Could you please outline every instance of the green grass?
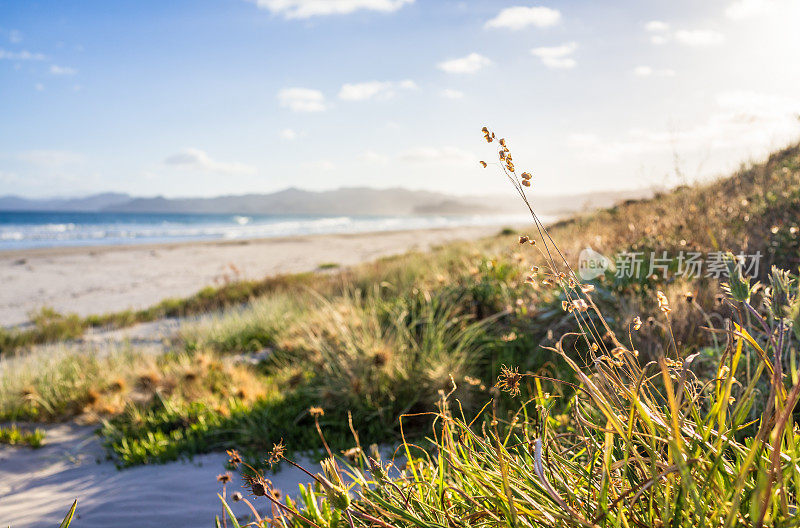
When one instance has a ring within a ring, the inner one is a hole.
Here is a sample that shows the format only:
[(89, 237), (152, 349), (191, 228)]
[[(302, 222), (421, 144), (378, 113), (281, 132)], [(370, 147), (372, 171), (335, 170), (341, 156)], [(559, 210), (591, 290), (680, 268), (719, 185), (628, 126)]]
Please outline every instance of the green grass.
[[(108, 421), (102, 432), (105, 441), (121, 465), (166, 461), (231, 445), (252, 451), (266, 448), (284, 438), (296, 450), (317, 448), (318, 438), (308, 416), (308, 408), (321, 405), (327, 411), (326, 423), (330, 423), (331, 441), (336, 448), (351, 447), (348, 411), (355, 422), (369, 424), (362, 433), (372, 441), (382, 441), (395, 435), (398, 416), (411, 411), (426, 409), (438, 399), (440, 391), (450, 389), (452, 375), (460, 379), (477, 372), (478, 339), (485, 339), (485, 321), (477, 322), (458, 314), (452, 305), (436, 300), (417, 299), (414, 305), (385, 301), (374, 295), (361, 300), (350, 296), (334, 304), (321, 303), (314, 319), (298, 322), (294, 330), (299, 344), (295, 350), (277, 349), (261, 367), (268, 393), (253, 404), (228, 402), (223, 413), (213, 405), (185, 400), (169, 403), (155, 400), (148, 406), (128, 406), (124, 412)], [(270, 306), (281, 313), (282, 303), (260, 305), (249, 315), (262, 314), (265, 306)], [(466, 405), (475, 389), (464, 389), (462, 397)]]
[[(698, 379), (685, 363), (664, 357), (656, 364), (642, 365), (632, 348), (622, 347), (609, 356), (577, 315), (574, 322), (582, 335), (599, 346), (597, 368), (579, 367), (563, 347), (553, 350), (567, 361), (580, 381), (576, 390), (564, 390), (564, 384), (527, 373), (518, 376), (507, 370), (497, 385), (513, 392), (521, 387), (520, 406), (515, 413), (498, 413), (490, 404), (480, 416), (463, 417), (455, 399), (442, 397), (429, 441), (421, 446), (403, 442), (399, 451), (408, 458), (398, 478), (390, 479), (378, 455), (360, 456), (347, 472), (353, 483), (347, 491), (329, 471), (315, 488), (302, 488), (299, 503), (287, 501), (284, 512), (291, 526), (329, 526), (334, 519), (350, 517), (353, 526), (447, 526), (456, 521), (491, 526), (763, 526), (797, 526), (798, 492), (800, 488), (800, 434), (791, 415), (800, 395), (796, 362), (797, 338), (792, 339), (787, 380), (769, 373), (782, 363), (770, 333), (781, 325), (774, 304), (762, 320), (737, 320), (743, 331), (728, 334), (732, 349), (717, 362), (717, 373), (710, 380)], [(753, 418), (749, 410), (766, 395), (756, 389), (762, 381), (768, 388), (769, 411), (756, 417), (755, 434), (743, 437), (738, 433)], [(726, 302), (744, 314), (764, 305), (729, 296)], [(797, 278), (790, 278), (787, 310), (798, 310)]]
[(207, 317), (198, 322), (189, 323), (181, 327), (180, 338), (189, 350), (212, 349), (221, 352), (255, 352), (275, 345), (277, 341), (298, 318), (303, 304), (299, 302), (297, 294), (292, 295), (277, 293), (272, 295), (259, 298), (242, 307), (233, 308), (216, 315)]
[(81, 337), (89, 325), (77, 315), (67, 315), (61, 314), (49, 308), (45, 307), (38, 311), (31, 314), (31, 328), (19, 329), (6, 329), (0, 328), (0, 353), (6, 353), (20, 348), (37, 344)]
[[(717, 327), (702, 305), (707, 296), (686, 302), (680, 310), (657, 280), (583, 285), (564, 259), (550, 257), (565, 253), (546, 235), (538, 243), (547, 270), (538, 274), (536, 284), (551, 282), (565, 303), (560, 315), (554, 313), (552, 300), (533, 312), (505, 310), (514, 320), (541, 319), (560, 332), (541, 344), (564, 368), (525, 370), (503, 366), (485, 407), (465, 406), (461, 380), (454, 376), (450, 390), (440, 389), (435, 407), (410, 409), (399, 418), (403, 431), (423, 413), (432, 419), (428, 441), (404, 435), (393, 468), (387, 468), (374, 448), (366, 455), (367, 440), (359, 428), (371, 422), (353, 419), (353, 441), (359, 449), (352, 466), (329, 451), (313, 487), (301, 487), (298, 501), (276, 501), (258, 468), (244, 467), (256, 501), (280, 512), (281, 526), (420, 527), (479, 526), (508, 527), (531, 526), (587, 527), (670, 526), (797, 526), (800, 485), (800, 428), (795, 424), (800, 406), (800, 373), (797, 355), (800, 344), (800, 279), (774, 266), (765, 272), (765, 284), (754, 284), (735, 270), (732, 254), (728, 258), (729, 279), (716, 312), (728, 320)], [(472, 307), (471, 315), (492, 306), (503, 289), (484, 289), (473, 282), (467, 290), (484, 304)], [(511, 265), (494, 261), (479, 270), (507, 286), (514, 276)], [(629, 309), (652, 309), (650, 329), (634, 327), (625, 315)], [(343, 334), (357, 340), (360, 335), (385, 335), (384, 326), (371, 327), (361, 322)], [(483, 331), (477, 340), (490, 336), (489, 328), (509, 324), (497, 319), (479, 319)], [(510, 166), (507, 173), (527, 200), (519, 180)], [(691, 324), (693, 316), (702, 316), (709, 328)], [(371, 309), (383, 299), (378, 295), (362, 306)], [(421, 298), (432, 299), (450, 290), (442, 288)], [(270, 459), (285, 459), (280, 450), (273, 449)], [(222, 498), (232, 526), (239, 526)], [(450, 311), (434, 318), (453, 321)], [(706, 224), (725, 225), (720, 217)], [(775, 247), (774, 258), (784, 253), (782, 247)], [(708, 233), (716, 241), (728, 235)]]
[[(455, 521), (491, 526), (757, 526), (796, 527), (800, 485), (800, 430), (795, 423), (800, 393), (797, 354), (800, 332), (783, 332), (788, 322), (800, 323), (800, 296), (797, 277), (775, 270), (765, 295), (757, 295), (746, 279), (733, 274), (725, 301), (737, 326), (726, 332), (727, 344), (709, 352), (715, 363), (708, 376), (695, 363), (703, 359), (666, 344), (668, 351), (655, 362), (645, 363), (635, 348), (639, 337), (632, 334), (630, 346), (603, 340), (585, 321), (585, 312), (572, 312), (575, 331), (596, 347), (591, 367), (579, 365), (564, 342), (551, 350), (568, 364), (575, 383), (506, 368), (495, 385), (510, 394), (496, 392), (480, 413), (464, 415), (460, 400), (451, 393), (441, 394), (429, 440), (401, 442), (395, 468), (390, 469), (360, 434), (352, 440), (362, 449), (353, 466), (340, 457), (339, 468), (345, 468), (352, 485), (343, 485), (336, 465), (328, 464), (315, 487), (301, 487), (298, 502), (287, 500), (280, 506), (290, 527), (331, 526), (348, 517), (353, 526), (448, 526)], [(590, 295), (562, 280), (562, 287), (576, 298), (592, 299)], [(518, 406), (505, 411), (499, 403), (511, 395)], [(666, 305), (658, 318), (669, 326), (672, 313)]]
[(45, 431), (39, 428), (32, 429), (22, 428), (13, 424), (9, 426), (0, 426), (0, 444), (15, 446), (27, 446), (35, 449), (42, 446), (45, 438)]

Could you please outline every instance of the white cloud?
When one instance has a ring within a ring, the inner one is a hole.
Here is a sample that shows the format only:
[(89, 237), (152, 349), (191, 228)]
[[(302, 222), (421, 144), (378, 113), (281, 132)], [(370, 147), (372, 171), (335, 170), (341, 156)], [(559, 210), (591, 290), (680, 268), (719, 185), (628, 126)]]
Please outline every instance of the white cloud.
[(0, 59), (13, 60), (31, 60), (38, 61), (43, 60), (46, 58), (44, 54), (30, 52), (26, 50), (22, 50), (17, 52), (8, 51), (0, 48)]
[(657, 20), (653, 20), (644, 24), (644, 29), (651, 34), (650, 39), (651, 43), (658, 45), (662, 45), (672, 40), (688, 46), (709, 46), (721, 44), (725, 39), (724, 35), (718, 31), (706, 29), (695, 29), (693, 30), (681, 29), (671, 32), (669, 23)]
[(298, 134), (295, 130), (288, 128), (283, 130), (280, 133), (280, 137), (283, 139), (288, 141), (292, 141), (298, 138)]
[(325, 97), (321, 91), (313, 89), (295, 87), (279, 90), (278, 97), (281, 105), (297, 112), (318, 112), (326, 110)]
[(373, 98), (384, 99), (389, 99), (395, 96), (398, 90), (413, 90), (417, 89), (417, 85), (411, 80), (404, 80), (399, 82), (385, 81), (375, 81), (351, 84), (349, 83), (343, 85), (338, 95), (342, 100), (355, 101), (367, 100)]
[(717, 110), (704, 121), (673, 131), (660, 131), (637, 129), (630, 130), (624, 138), (609, 140), (601, 138), (594, 134), (580, 133), (571, 135), (568, 139), (568, 145), (585, 153), (588, 159), (607, 162), (616, 162), (628, 157), (642, 154), (715, 150), (755, 150), (763, 153), (789, 141), (795, 141), (800, 133), (800, 122), (796, 119), (800, 111), (800, 99), (746, 91), (721, 92), (713, 99)]
[(473, 74), (484, 68), (492, 64), (491, 60), (477, 53), (471, 53), (464, 57), (448, 60), (441, 62), (437, 65), (439, 69), (448, 73), (457, 74)]
[(36, 83), (34, 86), (35, 90), (38, 91), (44, 91), (45, 88), (43, 84), (41, 83)]
[(383, 155), (371, 150), (367, 150), (360, 154), (358, 157), (359, 160), (365, 163), (376, 164), (387, 164), (390, 160), (385, 156)]
[(761, 15), (766, 13), (774, 6), (774, 2), (767, 0), (737, 0), (729, 5), (725, 10), (725, 14), (728, 18), (736, 20), (741, 20)]
[(22, 41), (22, 34), (20, 31), (16, 30), (10, 30), (9, 33), (8, 37), (10, 42), (13, 43), (18, 43)]
[(460, 99), (464, 97), (464, 93), (455, 89), (448, 88), (441, 90), (440, 95), (445, 98), (452, 99)]
[(558, 10), (540, 6), (529, 7), (519, 6), (502, 9), (497, 16), (486, 22), (485, 28), (504, 28), (514, 30), (520, 30), (529, 26), (533, 26), (541, 28), (548, 27), (558, 24), (561, 19), (561, 14)]
[(74, 152), (66, 150), (31, 150), (20, 153), (17, 157), (21, 160), (36, 166), (47, 168), (57, 168), (80, 163), (84, 161), (84, 156)]
[(633, 71), (634, 74), (639, 77), (648, 77), (652, 76), (659, 77), (672, 77), (676, 75), (676, 72), (672, 69), (655, 69), (649, 66), (637, 66)]
[(690, 46), (711, 46), (723, 43), (725, 39), (723, 34), (717, 31), (699, 29), (697, 30), (679, 30), (675, 32), (674, 37), (677, 42)]
[(49, 70), (51, 74), (55, 75), (64, 76), (74, 75), (78, 72), (76, 69), (68, 67), (64, 67), (56, 65), (51, 65)]
[(407, 150), (400, 154), (399, 159), (406, 162), (415, 163), (434, 164), (469, 166), (477, 161), (473, 154), (457, 147), (449, 146), (437, 147), (426, 146), (422, 147), (418, 147)]
[(302, 167), (309, 170), (327, 172), (334, 170), (336, 167), (334, 163), (328, 160), (319, 160), (321, 161), (306, 162), (302, 163)]
[(653, 20), (646, 23), (644, 27), (646, 31), (650, 32), (659, 33), (665, 32), (669, 30), (670, 26), (665, 22), (657, 20)]
[(220, 162), (213, 159), (205, 152), (199, 149), (193, 148), (186, 148), (181, 151), (166, 157), (163, 164), (180, 169), (225, 174), (254, 174), (256, 171), (254, 167), (236, 162)]
[(359, 10), (368, 10), (388, 13), (396, 11), (407, 4), (411, 4), (415, 0), (251, 0), (259, 7), (288, 19), (305, 19), (317, 16), (345, 14), (349, 14)]
[(569, 42), (560, 46), (550, 47), (541, 47), (532, 49), (531, 54), (540, 58), (546, 67), (554, 69), (570, 69), (575, 67), (577, 63), (571, 56), (578, 47), (577, 43), (573, 42)]

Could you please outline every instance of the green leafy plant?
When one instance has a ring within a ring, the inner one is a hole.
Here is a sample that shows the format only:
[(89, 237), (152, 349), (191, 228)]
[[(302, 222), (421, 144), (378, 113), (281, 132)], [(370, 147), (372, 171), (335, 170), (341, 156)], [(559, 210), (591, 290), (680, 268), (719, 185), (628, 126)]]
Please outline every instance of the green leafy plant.
[(45, 438), (45, 431), (37, 427), (33, 430), (22, 428), (16, 425), (0, 426), (0, 444), (4, 444), (14, 446), (21, 445), (30, 447), (35, 449), (42, 446)]

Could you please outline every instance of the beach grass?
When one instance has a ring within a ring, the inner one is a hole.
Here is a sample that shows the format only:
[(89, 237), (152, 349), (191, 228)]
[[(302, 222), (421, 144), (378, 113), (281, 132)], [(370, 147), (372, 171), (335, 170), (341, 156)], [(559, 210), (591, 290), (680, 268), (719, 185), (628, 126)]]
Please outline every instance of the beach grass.
[(166, 405), (177, 405), (187, 402), (200, 402), (221, 412), (234, 402), (252, 402), (262, 397), (267, 390), (264, 377), (251, 366), (228, 361), (211, 354), (190, 354), (182, 351), (163, 354), (156, 350), (135, 349), (129, 346), (93, 351), (62, 345), (49, 345), (31, 353), (5, 357), (0, 360), (0, 421), (31, 422), (58, 422), (76, 418), (83, 422), (98, 423), (110, 417), (125, 414), (135, 415), (140, 410)]
[[(437, 404), (439, 391), (449, 391), (451, 374), (459, 387), (458, 397), (465, 411), (474, 410), (504, 364), (571, 380), (575, 375), (561, 356), (549, 352), (561, 335), (574, 329), (571, 316), (561, 309), (568, 297), (553, 282), (525, 283), (528, 270), (543, 263), (540, 254), (517, 244), (517, 234), (501, 234), (471, 243), (447, 244), (428, 253), (411, 253), (353, 267), (257, 299), (182, 329), (180, 344), (189, 353), (238, 354), (257, 362), (278, 389), (274, 398), (252, 407), (243, 406), (230, 416), (216, 416), (213, 407), (152, 409), (144, 427), (127, 427), (128, 415), (119, 416), (106, 434), (114, 451), (126, 463), (162, 461), (228, 444), (256, 450), (284, 438), (290, 439), (293, 450), (319, 447), (312, 430), (309, 434), (308, 407), (324, 407), (335, 449), (353, 447), (344, 409), (352, 411), (354, 423), (369, 423), (365, 438), (396, 441), (399, 437), (398, 417), (405, 413), (427, 412)], [(625, 214), (609, 210), (556, 225), (551, 232), (569, 241), (562, 252), (570, 259), (588, 242), (585, 233), (605, 232), (598, 247), (606, 254), (649, 247), (686, 248), (710, 253), (723, 246), (734, 251), (763, 251), (762, 276), (768, 261), (792, 265), (792, 240), (775, 244), (775, 237), (785, 231), (788, 239), (792, 223), (785, 219), (775, 234), (776, 213), (797, 207), (798, 151), (795, 147), (775, 155), (766, 165), (745, 170), (728, 180), (619, 206)], [(668, 280), (646, 274), (620, 279), (610, 272), (592, 281), (594, 298), (612, 332), (626, 332), (637, 316), (643, 323), (637, 337), (644, 360), (666, 355), (671, 338), (689, 353), (700, 352), (694, 368), (706, 374), (713, 371), (719, 338), (701, 328), (723, 329), (729, 310), (721, 301), (719, 280), (706, 277)], [(165, 431), (172, 431), (176, 416), (200, 422), (191, 441), (173, 441), (171, 448), (157, 448)], [(729, 219), (682, 216), (675, 202), (686, 202), (691, 191), (698, 203), (713, 203)], [(669, 327), (659, 319), (655, 292), (661, 289), (673, 308)], [(755, 225), (767, 233), (757, 246), (739, 230), (755, 230)], [(416, 432), (425, 431), (425, 419), (414, 422)], [(736, 235), (749, 242), (732, 244), (730, 237)], [(268, 416), (284, 416), (277, 426)], [(590, 313), (594, 324), (600, 325), (599, 315)], [(766, 181), (775, 191), (760, 189)], [(637, 219), (635, 225), (619, 219)], [(126, 449), (139, 453), (132, 458)], [(252, 425), (270, 423), (269, 428)]]
[[(445, 244), (427, 253), (412, 252), (352, 267), (221, 287), (183, 301), (168, 301), (148, 311), (147, 317), (216, 312), (184, 327), (169, 352), (152, 357), (126, 349), (88, 356), (64, 345), (5, 355), (0, 382), (0, 416), (8, 420), (52, 421), (78, 417), (102, 420), (101, 436), (120, 466), (167, 461), (217, 449), (238, 447), (255, 461), (282, 441), (289, 453), (312, 450), (322, 457), (375, 443), (401, 445), (408, 462), (400, 480), (389, 483), (363, 455), (353, 469), (353, 505), (343, 507), (341, 493), (304, 490), (308, 498), (285, 521), (298, 526), (329, 525), (336, 515), (362, 525), (427, 526), (447, 525), (449, 514), (497, 526), (543, 523), (567, 526), (613, 526), (762, 523), (786, 527), (796, 509), (799, 433), (795, 425), (797, 335), (787, 330), (798, 313), (797, 276), (774, 270), (799, 268), (800, 146), (791, 147), (726, 179), (620, 205), (549, 226), (534, 226), (528, 235), (505, 231), (475, 242)], [(762, 253), (757, 289), (709, 277), (668, 279), (647, 270), (624, 278), (610, 270), (589, 282), (570, 275), (581, 250), (588, 246), (609, 257), (623, 251)], [(92, 318), (92, 324), (127, 324), (128, 315)], [(75, 323), (50, 313), (44, 318), (70, 330)], [(310, 506), (325, 497), (327, 514)]]
[[(265, 520), (256, 514), (256, 524), (305, 527), (336, 526), (392, 527), (485, 526), (797, 526), (800, 485), (800, 430), (795, 423), (800, 405), (800, 374), (796, 359), (800, 335), (800, 281), (796, 275), (771, 266), (762, 284), (746, 276), (732, 252), (722, 257), (728, 275), (718, 302), (726, 311), (723, 326), (694, 329), (715, 337), (702, 346), (676, 339), (672, 322), (679, 318), (669, 297), (657, 286), (647, 293), (655, 307), (652, 324), (662, 327), (662, 347), (648, 354), (640, 349), (641, 320), (619, 321), (599, 308), (597, 289), (574, 273), (559, 247), (533, 213), (539, 237), (536, 241), (545, 265), (529, 282), (554, 284), (565, 297), (561, 308), (573, 327), (546, 349), (568, 367), (554, 376), (503, 365), (486, 404), (477, 412), (466, 412), (455, 376), (448, 391), (440, 390), (437, 408), (402, 415), (401, 424), (424, 413), (433, 422), (426, 442), (404, 439), (388, 466), (375, 445), (368, 450), (356, 426), (352, 428), (354, 448), (341, 457), (329, 449), (320, 474), (308, 469), (313, 485), (302, 487), (297, 501), (276, 499), (266, 476), (231, 452), (231, 463), (242, 468), (254, 499), (271, 507), (273, 519)], [(526, 172), (518, 177), (508, 155), (505, 170), (526, 203)], [(267, 455), (270, 462), (286, 460), (286, 445), (279, 441)], [(325, 433), (317, 421), (321, 444), (327, 447)], [(689, 294), (682, 301), (694, 306), (696, 296)], [(509, 152), (501, 139), (501, 160)], [(519, 243), (527, 247), (530, 238), (521, 236)], [(325, 414), (314, 408), (315, 421)], [(483, 129), (490, 143), (495, 136)], [(511, 397), (517, 407), (504, 405)]]

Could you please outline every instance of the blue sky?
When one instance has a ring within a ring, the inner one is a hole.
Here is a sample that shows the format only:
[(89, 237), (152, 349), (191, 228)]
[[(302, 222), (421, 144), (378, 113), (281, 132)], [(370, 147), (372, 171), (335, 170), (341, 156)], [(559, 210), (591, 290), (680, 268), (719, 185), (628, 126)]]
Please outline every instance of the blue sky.
[(314, 190), (356, 185), (421, 188), (464, 194), (504, 192), (506, 184), (495, 171), (480, 169), (476, 162), (494, 151), (481, 140), (480, 128), (486, 124), (508, 138), (518, 167), (535, 172), (534, 190), (549, 194), (675, 184), (707, 178), (800, 137), (800, 6), (795, 0), (564, 1), (560, 2), (411, 0), (219, 0), (114, 2), (0, 1), (0, 194), (47, 196), (118, 190), (140, 195), (192, 196), (274, 191), (291, 185)]

